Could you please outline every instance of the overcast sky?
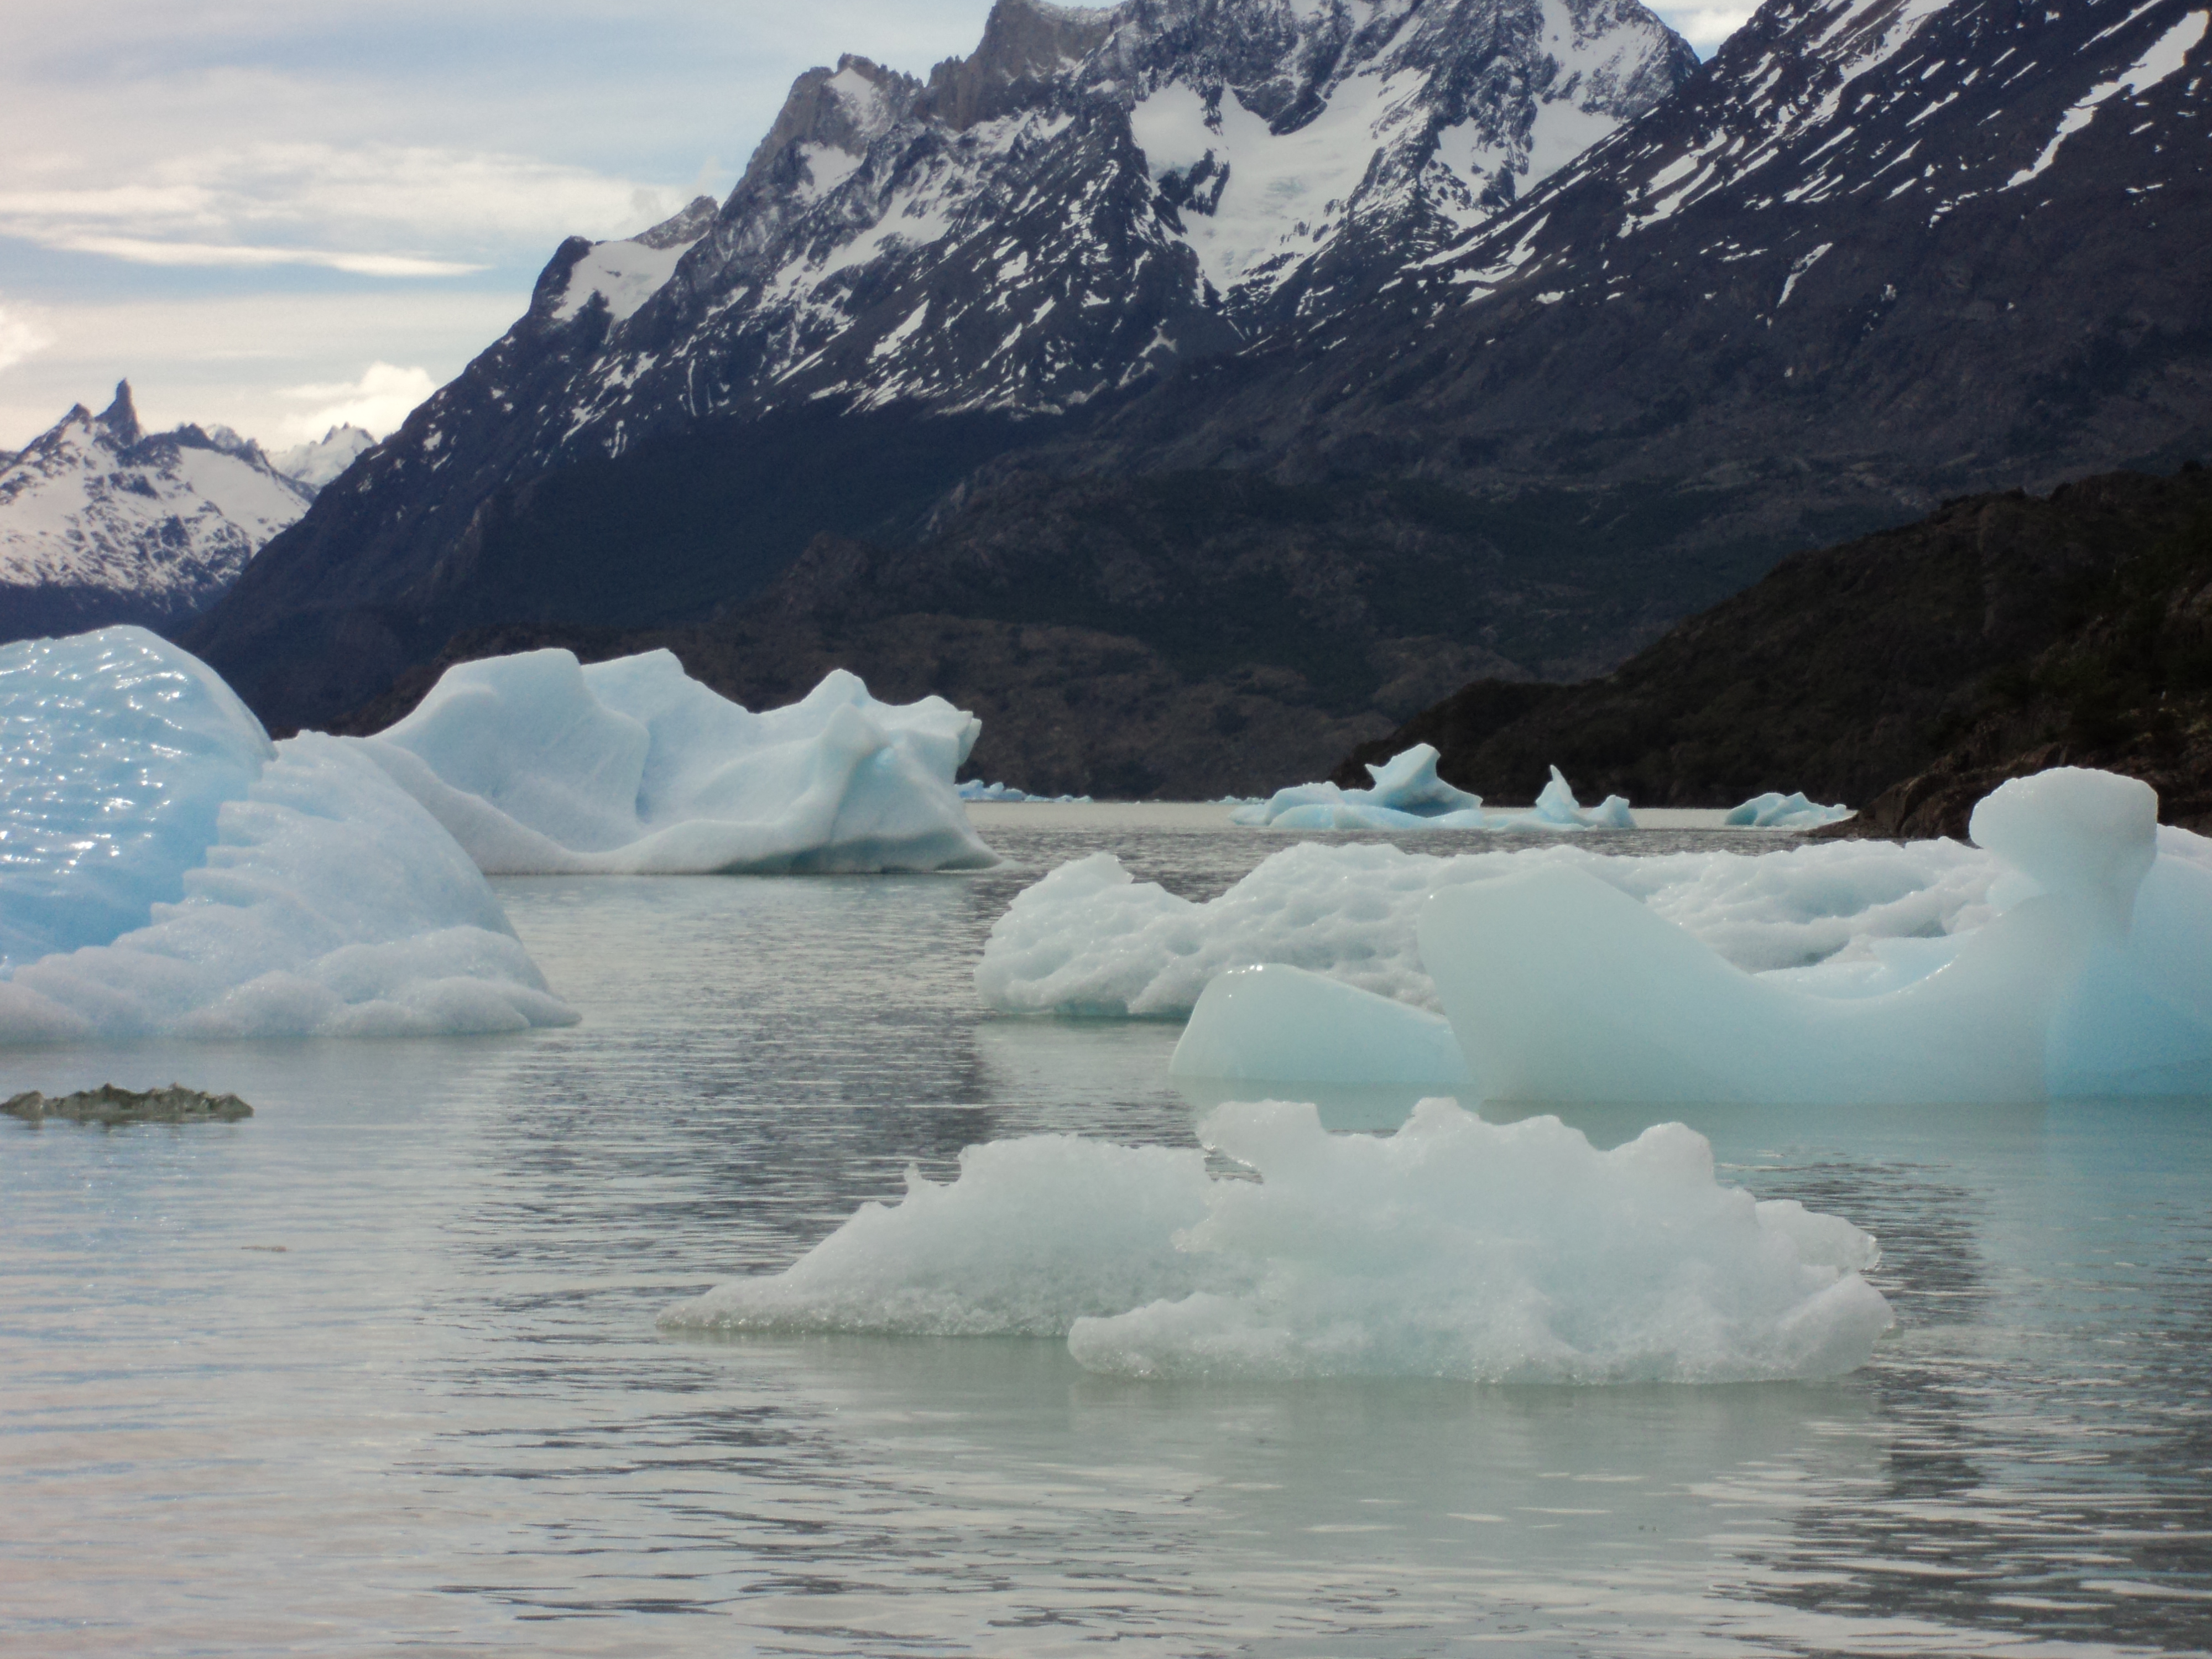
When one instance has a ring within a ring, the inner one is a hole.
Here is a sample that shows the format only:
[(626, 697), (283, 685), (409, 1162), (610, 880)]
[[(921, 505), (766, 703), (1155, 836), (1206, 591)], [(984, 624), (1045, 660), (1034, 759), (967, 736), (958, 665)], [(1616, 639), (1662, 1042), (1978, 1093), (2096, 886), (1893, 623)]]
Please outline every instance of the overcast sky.
[[(798, 72), (849, 50), (915, 73), (974, 46), (991, 1), (986, 0), (82, 0), (24, 8), (10, 20), (0, 85), (0, 446), (20, 447), (80, 400), (98, 407), (125, 375), (149, 424), (225, 423), (278, 447), (349, 418), (381, 434), (498, 335), (522, 310), (537, 273), (563, 236), (633, 234), (702, 191), (724, 195)], [(1655, 7), (1706, 54), (1753, 9), (1745, 4)]]

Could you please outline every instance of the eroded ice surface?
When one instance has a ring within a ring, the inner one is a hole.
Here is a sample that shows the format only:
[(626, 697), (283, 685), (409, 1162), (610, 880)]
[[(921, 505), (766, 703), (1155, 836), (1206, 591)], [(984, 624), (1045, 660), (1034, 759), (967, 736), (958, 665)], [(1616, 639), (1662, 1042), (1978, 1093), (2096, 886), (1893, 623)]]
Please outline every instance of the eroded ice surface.
[(877, 702), (855, 675), (836, 670), (797, 705), (752, 713), (689, 678), (673, 654), (661, 650), (584, 667), (566, 650), (540, 650), (453, 666), (407, 718), (360, 746), (441, 821), (487, 873), (648, 873), (918, 871), (988, 867), (997, 860), (969, 823), (952, 780), (981, 731), (973, 717), (934, 696), (905, 706)]
[(1626, 800), (1610, 796), (1596, 809), (1583, 809), (1558, 768), (1552, 768), (1550, 778), (1529, 811), (1509, 816), (1485, 816), (1481, 798), (1443, 781), (1437, 775), (1437, 750), (1422, 744), (1401, 753), (1382, 766), (1368, 764), (1371, 787), (1345, 789), (1326, 781), (1280, 789), (1265, 801), (1240, 805), (1231, 817), (1237, 825), (1299, 830), (1456, 829), (1500, 831), (1571, 831), (1599, 827), (1632, 829), (1636, 827)]
[(123, 1038), (170, 1033), (198, 1037), (482, 1033), (573, 1022), (574, 1013), (547, 989), (479, 872), (438, 823), (344, 741), (311, 734), (272, 745), (253, 717), (202, 663), (143, 629), (121, 628), (0, 648), (0, 822), (7, 826), (0, 880), (0, 1042)]
[(1743, 802), (1728, 811), (1722, 823), (1728, 827), (1804, 830), (1838, 822), (1853, 816), (1853, 809), (1840, 804), (1825, 805), (1813, 802), (1801, 791), (1786, 795), (1768, 791)]
[(781, 1274), (732, 1281), (662, 1316), (677, 1328), (1066, 1336), (1073, 1358), (1092, 1370), (1146, 1377), (1438, 1376), (1492, 1382), (1705, 1382), (1832, 1376), (1860, 1365), (1893, 1319), (1885, 1301), (1859, 1274), (1877, 1258), (1875, 1241), (1844, 1220), (1719, 1185), (1705, 1138), (1674, 1123), (1605, 1152), (1553, 1117), (1495, 1126), (1443, 1099), (1429, 1099), (1390, 1137), (1326, 1133), (1313, 1106), (1275, 1102), (1224, 1105), (1200, 1126), (1206, 1144), (1255, 1170), (1259, 1180), (1209, 1178), (1200, 1151), (1119, 1147), (1066, 1136), (1031, 1137), (969, 1148), (949, 1184), (909, 1174), (908, 1196), (894, 1207), (871, 1204)]
[(1875, 969), (1839, 962), (1778, 976), (1747, 975), (1662, 918), (1576, 872), (1553, 868), (1434, 896), (1423, 908), (1419, 943), (1448, 1017), (1489, 1097), (1530, 1101), (2033, 1102), (2056, 1096), (2195, 1094), (2212, 1078), (2212, 874), (2195, 858), (2161, 853), (2154, 793), (2135, 779), (2059, 768), (2002, 785), (1976, 807), (1970, 830), (2002, 872), (1989, 893), (1993, 918), (1977, 928), (1876, 955)]
[(1298, 843), (1275, 854), (1215, 900), (1196, 903), (1133, 878), (1110, 853), (1060, 866), (1020, 894), (993, 928), (975, 975), (983, 1000), (998, 1010), (1170, 1018), (1188, 1014), (1210, 981), (1226, 969), (1256, 963), (1288, 963), (1420, 1008), (1439, 1006), (1414, 937), (1419, 906), (1432, 890), (1495, 880), (1520, 870), (1558, 865), (1579, 870), (1639, 901), (1747, 971), (1870, 962), (1883, 940), (1923, 941), (1978, 926), (1994, 914), (1985, 901), (1999, 867), (1991, 854), (1951, 841), (1899, 845), (1876, 842), (1832, 842), (1764, 854), (1683, 853), (1647, 857), (1602, 856), (1569, 844), (1442, 857), (1376, 844)]

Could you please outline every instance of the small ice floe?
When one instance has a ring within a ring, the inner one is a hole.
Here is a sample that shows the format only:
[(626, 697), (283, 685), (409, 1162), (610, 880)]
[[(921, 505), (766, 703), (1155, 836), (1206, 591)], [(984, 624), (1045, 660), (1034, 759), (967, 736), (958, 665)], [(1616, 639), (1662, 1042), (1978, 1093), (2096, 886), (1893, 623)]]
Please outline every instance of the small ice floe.
[(1855, 810), (1840, 804), (1824, 805), (1813, 802), (1801, 791), (1786, 795), (1769, 791), (1754, 797), (1729, 810), (1722, 821), (1725, 827), (1767, 829), (1809, 830), (1853, 817)]
[(1293, 830), (1470, 830), (1501, 832), (1551, 832), (1636, 828), (1627, 800), (1611, 795), (1597, 808), (1583, 809), (1557, 766), (1529, 811), (1507, 816), (1487, 816), (1482, 810), (1482, 799), (1442, 781), (1437, 775), (1437, 750), (1422, 744), (1402, 752), (1382, 766), (1368, 765), (1372, 787), (1346, 789), (1327, 781), (1286, 787), (1263, 802), (1240, 805), (1231, 817), (1237, 825)]
[(570, 652), (549, 648), (453, 666), (411, 714), (374, 738), (349, 740), (443, 823), (486, 873), (604, 874), (854, 872), (983, 868), (998, 861), (969, 824), (952, 780), (981, 730), (975, 718), (934, 696), (905, 706), (878, 702), (855, 675), (836, 670), (797, 705), (753, 714), (688, 677), (673, 654), (662, 650), (582, 667)]
[(187, 653), (138, 628), (0, 647), (0, 1043), (174, 1036), (204, 1037), (480, 1034), (574, 1023), (574, 1012), (550, 993), (478, 870), (441, 826), (349, 743), (313, 733), (274, 744), (221, 678)]
[[(1816, 964), (1753, 974), (1586, 865), (1532, 861), (1496, 878), (1438, 886), (1421, 901), (1416, 930), (1419, 958), (1480, 1097), (1518, 1103), (1902, 1104), (2036, 1103), (2053, 1097), (2201, 1094), (2212, 1085), (2212, 864), (2204, 839), (2155, 825), (2156, 795), (2139, 781), (2062, 768), (2004, 784), (1978, 805), (1971, 824), (1994, 878), (1942, 936), (1866, 936)], [(1333, 1000), (1334, 1043), (1314, 1029), (1321, 1006), (1304, 979), (1264, 973), (1216, 981), (1200, 1000), (1174, 1064), (1182, 1076), (1283, 1079), (1285, 1064), (1325, 1065), (1336, 1045), (1352, 1055), (1394, 1045), (1415, 1053), (1402, 1006), (1353, 989)]]
[(1077, 1362), (1095, 1371), (1144, 1378), (1439, 1377), (1486, 1383), (1720, 1382), (1832, 1376), (1863, 1364), (1893, 1318), (1886, 1301), (1861, 1275), (1879, 1259), (1875, 1240), (1844, 1220), (1719, 1184), (1708, 1142), (1680, 1124), (1662, 1124), (1607, 1152), (1550, 1116), (1499, 1126), (1434, 1097), (1390, 1136), (1327, 1133), (1313, 1106), (1274, 1101), (1222, 1106), (1199, 1126), (1205, 1145), (1254, 1170), (1258, 1180), (1210, 1177), (1201, 1150), (1117, 1146), (1057, 1134), (996, 1142), (963, 1152), (957, 1180), (938, 1184), (910, 1170), (904, 1200), (868, 1206), (783, 1273), (726, 1283), (662, 1315), (664, 1328), (698, 1330), (1065, 1336)]
[(1039, 803), (1065, 805), (1091, 804), (1092, 798), (1087, 794), (1080, 796), (1067, 794), (1051, 796), (1031, 794), (1003, 782), (987, 783), (971, 779), (957, 785), (957, 794), (963, 802)]

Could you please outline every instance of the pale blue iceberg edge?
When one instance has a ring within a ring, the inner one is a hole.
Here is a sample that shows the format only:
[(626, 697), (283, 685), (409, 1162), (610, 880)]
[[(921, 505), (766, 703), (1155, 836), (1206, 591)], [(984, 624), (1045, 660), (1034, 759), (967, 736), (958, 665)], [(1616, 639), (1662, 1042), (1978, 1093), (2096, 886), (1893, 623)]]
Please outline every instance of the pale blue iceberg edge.
[(834, 672), (799, 705), (754, 714), (692, 681), (665, 651), (582, 668), (568, 652), (534, 652), (456, 666), (409, 717), (373, 739), (306, 734), (276, 744), (213, 670), (145, 629), (125, 627), (0, 647), (0, 1042), (196, 1037), (483, 1034), (574, 1022), (516, 939), (483, 874), (917, 870), (984, 867), (997, 860), (969, 824), (951, 781), (980, 729), (973, 717), (934, 697), (906, 706), (878, 704), (853, 675)]
[(143, 629), (122, 627), (0, 647), (0, 814), (7, 849), (0, 878), (0, 1042), (117, 1040), (167, 1035), (210, 1039), (300, 1036), (419, 1036), (489, 1033), (574, 1023), (575, 1013), (549, 991), (480, 872), (436, 822), (347, 741), (312, 733), (276, 744), (205, 665)]
[(1495, 832), (1569, 833), (1594, 829), (1636, 829), (1628, 801), (1610, 795), (1596, 808), (1583, 809), (1557, 766), (1529, 811), (1509, 816), (1485, 815), (1481, 798), (1443, 781), (1437, 775), (1438, 752), (1432, 745), (1420, 744), (1398, 754), (1382, 766), (1368, 765), (1372, 787), (1347, 789), (1326, 781), (1292, 786), (1278, 791), (1264, 802), (1239, 805), (1231, 817), (1239, 826), (1297, 830), (1472, 830)]

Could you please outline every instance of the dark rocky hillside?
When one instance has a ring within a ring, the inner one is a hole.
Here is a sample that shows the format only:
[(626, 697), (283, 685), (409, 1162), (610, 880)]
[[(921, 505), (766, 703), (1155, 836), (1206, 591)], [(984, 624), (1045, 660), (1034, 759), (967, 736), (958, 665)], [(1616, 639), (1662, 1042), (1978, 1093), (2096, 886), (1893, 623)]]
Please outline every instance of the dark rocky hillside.
[[(1285, 759), (1262, 783), (1306, 775), (1465, 675), (1562, 680), (1602, 670), (1793, 553), (1920, 518), (1947, 496), (2056, 485), (2120, 466), (2160, 473), (2212, 447), (2212, 43), (2192, 0), (1774, 0), (1694, 73), (1634, 5), (1575, 0), (1555, 32), (1532, 0), (1458, 0), (1374, 15), (1270, 0), (1135, 0), (1103, 18), (1006, 0), (976, 57), (922, 83), (856, 59), (806, 77), (737, 191), (630, 242), (564, 246), (522, 321), (277, 541), (189, 639), (273, 722), (331, 720), (473, 628), (614, 626), (762, 638), (761, 684), (804, 635), (877, 682), (908, 660), (902, 615), (972, 623), (945, 670), (986, 690), (1004, 673), (1046, 699), (1050, 720), (1008, 707), (996, 729), (1040, 734), (1001, 764), (1024, 785), (1217, 793), (1242, 775), (1235, 720), (1278, 723)], [(1018, 626), (1074, 630), (1159, 665), (1157, 729), (1086, 684), (1060, 684), (988, 642)], [(1334, 133), (1371, 160), (1317, 217), (1279, 223), (1268, 194)], [(1863, 799), (1934, 757), (1886, 731), (1857, 737), (1845, 792)], [(1571, 111), (1596, 141), (1570, 160), (1540, 139)], [(1086, 774), (1087, 759), (1128, 752), (1150, 771)]]
[(1349, 757), (1334, 775), (1340, 782), (1365, 782), (1364, 766), (1419, 741), (1437, 745), (1443, 776), (1493, 799), (1518, 799), (1557, 763), (1580, 788), (1652, 805), (1724, 806), (1771, 788), (1861, 805), (1862, 817), (1837, 833), (1960, 835), (1973, 802), (2002, 779), (2056, 764), (2097, 765), (2143, 777), (2160, 789), (2167, 822), (2212, 828), (2212, 474), (2193, 466), (2166, 478), (2124, 472), (2094, 477), (2039, 498), (2015, 492), (1956, 500), (1920, 523), (1788, 560), (1746, 592), (1688, 621), (1604, 678), (1566, 687), (1478, 680)]

